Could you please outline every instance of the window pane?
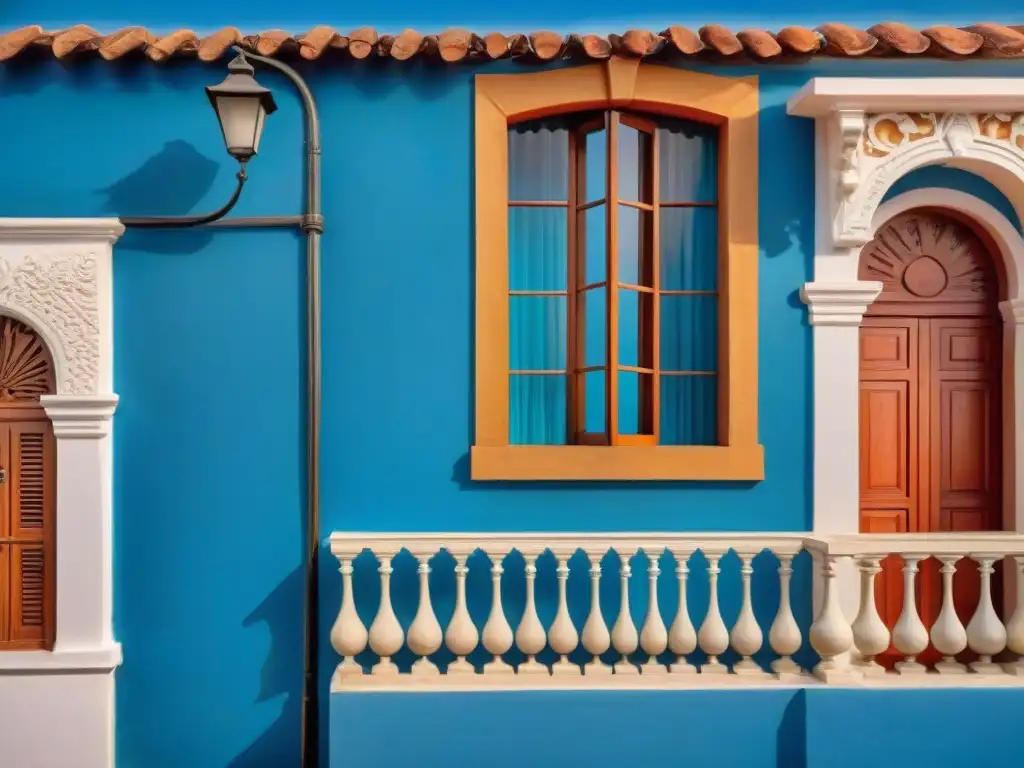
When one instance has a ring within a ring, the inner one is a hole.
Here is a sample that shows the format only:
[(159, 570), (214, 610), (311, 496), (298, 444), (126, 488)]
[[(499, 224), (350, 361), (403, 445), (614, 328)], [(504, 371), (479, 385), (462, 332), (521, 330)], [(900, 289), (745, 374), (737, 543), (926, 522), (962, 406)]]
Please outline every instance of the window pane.
[(564, 370), (566, 366), (567, 338), (567, 301), (565, 296), (510, 296), (510, 359), (509, 366), (511, 370)]
[(606, 197), (607, 167), (607, 133), (606, 128), (586, 135), (585, 188), (582, 202), (590, 202)]
[(579, 252), (583, 253), (584, 259), (583, 279), (585, 284), (605, 281), (607, 269), (606, 246), (607, 223), (606, 218), (606, 206), (602, 204), (588, 209), (581, 213), (583, 226), (580, 235), (583, 240)]
[(670, 445), (717, 445), (717, 376), (660, 376), (661, 391), (659, 407), (660, 413), (660, 427), (659, 444)]
[(509, 439), (511, 444), (540, 444), (557, 445), (566, 443), (567, 422), (566, 415), (566, 378), (561, 375), (510, 375), (510, 408)]
[(662, 290), (717, 290), (718, 278), (718, 208), (673, 208), (661, 207), (660, 212), (660, 278)]
[(545, 121), (534, 121), (512, 127), (508, 132), (509, 168), (509, 201), (568, 201), (568, 129), (558, 120)]
[(653, 287), (653, 220), (652, 213), (623, 205), (618, 205), (618, 264), (619, 282), (627, 284)]
[(583, 379), (582, 390), (584, 401), (584, 420), (583, 427), (585, 432), (590, 433), (603, 434), (606, 429), (606, 371), (589, 371), (581, 375)]
[(578, 321), (582, 328), (583, 359), (581, 367), (601, 366), (606, 364), (607, 328), (606, 324), (607, 314), (607, 292), (605, 287), (601, 286), (579, 293), (577, 307)]
[(660, 343), (660, 368), (664, 371), (716, 371), (718, 352), (718, 302), (716, 296), (700, 295), (663, 295), (660, 299), (661, 312)]
[(509, 286), (511, 290), (536, 291), (566, 290), (567, 278), (567, 208), (535, 208), (509, 207)]
[(619, 340), (619, 365), (653, 368), (653, 295), (623, 288), (619, 290)]
[(618, 430), (621, 435), (653, 434), (652, 409), (652, 393), (653, 375), (624, 371), (618, 371)]
[(620, 123), (618, 131), (618, 167), (619, 199), (628, 201), (651, 202), (651, 192), (647, 165), (650, 161), (650, 135), (625, 124)]
[(659, 121), (659, 181), (661, 202), (715, 202), (717, 198), (717, 162), (718, 128), (689, 121), (673, 120)]

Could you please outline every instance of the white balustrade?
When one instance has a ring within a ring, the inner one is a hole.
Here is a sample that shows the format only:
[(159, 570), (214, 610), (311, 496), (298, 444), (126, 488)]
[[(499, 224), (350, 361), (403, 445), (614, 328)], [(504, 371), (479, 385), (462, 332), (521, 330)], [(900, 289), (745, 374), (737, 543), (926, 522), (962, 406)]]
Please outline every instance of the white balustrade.
[[(340, 564), (342, 601), (329, 637), (341, 659), (331, 685), (335, 688), (396, 684), (404, 679), (453, 686), (480, 685), (714, 686), (722, 683), (896, 685), (1024, 685), (1024, 537), (1013, 534), (854, 535), (823, 537), (795, 534), (333, 534), (330, 545)], [(819, 658), (812, 677), (795, 662), (805, 637), (796, 615), (810, 615), (808, 579), (794, 582), (794, 565), (803, 549), (811, 554), (820, 601), (806, 637)], [(893, 627), (886, 627), (876, 604), (876, 581), (889, 555), (903, 558), (902, 581), (901, 614)], [(524, 559), (524, 609), (514, 633), (501, 593), (517, 587), (507, 584), (509, 558)], [(613, 627), (608, 626), (609, 607), (601, 601), (602, 559), (614, 552), (618, 556), (619, 605)], [(707, 607), (702, 616), (696, 615), (687, 597), (692, 557), (699, 552), (706, 561)], [(570, 562), (581, 550), (589, 560), (589, 598), (575, 604), (569, 591)], [(1016, 593), (1015, 606), (1005, 624), (993, 601), (995, 565), (1005, 562), (1006, 587)], [(433, 588), (455, 593), (455, 608), (444, 632), (432, 601), (431, 563), (435, 568)], [(367, 631), (355, 606), (364, 579), (380, 581), (378, 605), (359, 605), (364, 615), (377, 610)], [(467, 576), (487, 559), (472, 557), (480, 549), (490, 558), (490, 592), (467, 589)], [(938, 616), (922, 614), (915, 591), (925, 587), (942, 591)], [(556, 557), (556, 581), (538, 588), (536, 562), (549, 551)], [(646, 556), (646, 591), (630, 595), (633, 557)], [(977, 606), (965, 628), (955, 606), (968, 590), (977, 591)], [(670, 627), (659, 597), (658, 587), (679, 589)], [(778, 605), (762, 605), (753, 584), (778, 583)], [(404, 630), (393, 605), (409, 605), (418, 596), (416, 615)], [(444, 644), (456, 658), (442, 674), (431, 659)], [(489, 612), (481, 632), (468, 610), (489, 598)], [(921, 582), (923, 563), (936, 560), (942, 583)], [(856, 582), (836, 578), (842, 563), (852, 559), (860, 575)], [(674, 560), (675, 579), (661, 584), (663, 562)], [(433, 559), (444, 549), (455, 559), (454, 572)], [(394, 659), (407, 647), (412, 667), (399, 669)], [(860, 605), (852, 624), (840, 606), (852, 603)], [(696, 668), (687, 658), (699, 648), (708, 658)], [(547, 606), (554, 618), (546, 629), (537, 606)], [(766, 629), (770, 670), (753, 659), (765, 652)], [(645, 612), (639, 633), (632, 617), (632, 607)], [(966, 666), (958, 658), (968, 648), (978, 659)], [(490, 659), (468, 660), (481, 643)], [(619, 659), (611, 667), (600, 658), (612, 649)], [(770, 628), (762, 627), (757, 618), (775, 611)], [(546, 647), (557, 657), (552, 664), (539, 661)], [(401, 551), (411, 552), (419, 567), (402, 571), (411, 562)], [(571, 618), (588, 612), (580, 632)], [(731, 630), (722, 616), (727, 615), (739, 608)], [(377, 557), (377, 574), (370, 573), (371, 560), (364, 550)], [(770, 557), (758, 557), (767, 550), (779, 560), (776, 574)], [(638, 664), (631, 658), (639, 649), (645, 658)], [(585, 658), (571, 660), (580, 645)], [(980, 578), (969, 580), (975, 567)], [(670, 653), (667, 667), (660, 659)]]

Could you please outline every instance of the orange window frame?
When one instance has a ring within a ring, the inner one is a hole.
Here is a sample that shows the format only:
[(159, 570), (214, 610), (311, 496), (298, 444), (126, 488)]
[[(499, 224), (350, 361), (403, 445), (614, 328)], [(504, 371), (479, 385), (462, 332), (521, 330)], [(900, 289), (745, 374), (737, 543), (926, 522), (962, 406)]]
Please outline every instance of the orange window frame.
[[(476, 264), (475, 329), (475, 440), (471, 450), (471, 479), (481, 481), (504, 480), (715, 480), (754, 481), (764, 479), (764, 451), (758, 441), (757, 388), (758, 241), (757, 234), (758, 83), (756, 77), (727, 77), (698, 73), (614, 56), (605, 63), (523, 75), (478, 75), (475, 79), (475, 200)], [(619, 109), (691, 119), (719, 126), (719, 382), (718, 445), (509, 445), (508, 125), (554, 114), (595, 109)]]

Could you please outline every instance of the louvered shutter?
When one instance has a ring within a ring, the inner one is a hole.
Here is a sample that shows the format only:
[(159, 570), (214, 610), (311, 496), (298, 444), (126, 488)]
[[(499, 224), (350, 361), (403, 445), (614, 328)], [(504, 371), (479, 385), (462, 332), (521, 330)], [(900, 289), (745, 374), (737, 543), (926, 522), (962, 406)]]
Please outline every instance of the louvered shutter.
[(53, 445), (51, 427), (47, 421), (16, 422), (6, 425), (5, 488), (9, 526), (6, 563), (9, 576), (6, 637), (0, 635), (10, 646), (25, 648), (45, 647), (52, 641), (53, 627), (53, 514)]

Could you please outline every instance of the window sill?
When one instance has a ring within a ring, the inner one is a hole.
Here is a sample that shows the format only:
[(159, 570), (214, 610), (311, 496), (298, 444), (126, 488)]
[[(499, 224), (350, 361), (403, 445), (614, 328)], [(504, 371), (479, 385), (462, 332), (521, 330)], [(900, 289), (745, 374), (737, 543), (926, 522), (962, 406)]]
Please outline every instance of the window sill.
[(85, 650), (67, 651), (63, 650), (47, 651), (41, 650), (0, 652), (0, 675), (11, 674), (62, 672), (110, 672), (122, 663), (122, 650), (119, 642), (110, 646)]
[(471, 480), (478, 481), (524, 480), (669, 481), (697, 480), (708, 481), (759, 481), (764, 479), (764, 454), (762, 445), (743, 446), (473, 446), (471, 452)]

